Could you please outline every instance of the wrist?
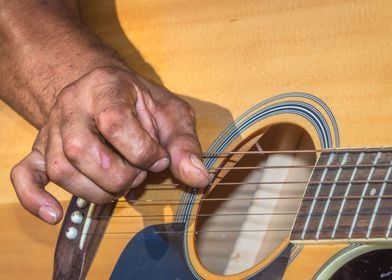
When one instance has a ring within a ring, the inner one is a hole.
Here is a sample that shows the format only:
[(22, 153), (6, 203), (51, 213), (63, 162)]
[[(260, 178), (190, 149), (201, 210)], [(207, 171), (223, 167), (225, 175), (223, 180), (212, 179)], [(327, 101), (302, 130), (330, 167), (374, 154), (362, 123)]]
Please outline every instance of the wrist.
[[(53, 1), (46, 3), (39, 1), (12, 1), (12, 3), (5, 6), (0, 15), (0, 38), (4, 43), (0, 48), (0, 52), (5, 53), (0, 58), (0, 97), (36, 127), (41, 127), (45, 122), (58, 93), (66, 86), (96, 68), (104, 66), (113, 66), (127, 69), (126, 65), (118, 58), (113, 50), (103, 45), (95, 35), (80, 22), (78, 13), (72, 7), (73, 1)], [(21, 3), (28, 3), (23, 8), (17, 6)]]

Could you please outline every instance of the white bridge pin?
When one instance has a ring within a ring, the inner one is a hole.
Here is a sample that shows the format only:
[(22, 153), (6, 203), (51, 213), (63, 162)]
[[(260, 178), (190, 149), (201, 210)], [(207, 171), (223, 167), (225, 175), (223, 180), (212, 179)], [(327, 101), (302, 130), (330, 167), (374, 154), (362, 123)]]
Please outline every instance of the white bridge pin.
[(80, 211), (74, 211), (71, 215), (71, 221), (75, 224), (81, 224), (83, 220), (84, 216)]
[(78, 234), (78, 230), (74, 227), (69, 227), (66, 232), (66, 238), (70, 240), (72, 240), (76, 239), (76, 238)]
[(79, 208), (85, 208), (88, 204), (89, 203), (85, 200), (81, 198), (77, 198), (77, 199), (76, 203)]

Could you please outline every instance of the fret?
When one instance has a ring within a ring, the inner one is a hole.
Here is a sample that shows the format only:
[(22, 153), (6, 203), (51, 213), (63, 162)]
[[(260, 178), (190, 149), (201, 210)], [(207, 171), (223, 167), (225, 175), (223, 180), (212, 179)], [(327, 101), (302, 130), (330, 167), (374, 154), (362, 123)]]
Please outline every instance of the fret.
[[(318, 196), (316, 197), (315, 206), (315, 210), (313, 211), (311, 219), (304, 239), (316, 239), (317, 232), (320, 224), (323, 217), (322, 213), (327, 203), (327, 201), (334, 184), (340, 188), (342, 184), (336, 180), (340, 167), (336, 167), (342, 162), (345, 155), (345, 153), (339, 153), (334, 155), (334, 157), (327, 171), (325, 178), (321, 183), (321, 189)], [(324, 222), (322, 222), (323, 226), (323, 231), (319, 233), (319, 237), (324, 236), (326, 233), (328, 236), (328, 230), (331, 231), (330, 225), (329, 221), (335, 217), (324, 216)]]
[[(351, 237), (354, 238), (366, 238), (366, 236), (370, 234), (373, 228), (369, 232), (369, 226), (371, 222), (372, 216), (374, 212), (378, 198), (382, 188), (382, 184), (369, 184), (367, 191), (364, 198), (363, 197), (363, 202), (358, 215), (358, 218), (355, 225), (354, 231)], [(382, 176), (384, 177), (387, 170), (383, 170), (384, 172)], [(375, 232), (379, 230), (378, 228), (374, 228)], [(372, 176), (376, 176), (374, 172)], [(384, 227), (385, 229), (385, 224)]]
[(331, 239), (335, 223), (338, 218), (338, 214), (345, 194), (348, 187), (350, 183), (350, 178), (352, 177), (353, 169), (352, 167), (346, 167), (346, 165), (353, 166), (357, 162), (359, 155), (358, 153), (348, 153), (348, 156), (345, 162), (340, 171), (340, 175), (332, 194), (325, 216), (323, 224), (319, 234), (319, 239)]
[(387, 231), (385, 235), (385, 238), (389, 238), (390, 232), (391, 232), (392, 224), (392, 215), (391, 215), (388, 226)]
[(334, 193), (337, 183), (336, 183), (340, 177), (342, 173), (342, 164), (343, 166), (346, 162), (349, 154), (347, 153), (345, 153), (343, 158), (341, 162), (341, 165), (338, 170), (335, 176), (334, 180), (335, 182), (330, 189), (327, 200), (325, 204), (317, 230), (315, 239), (318, 240), (320, 236), (320, 232), (323, 226), (324, 222), (328, 207), (329, 207), (333, 193)]
[[(331, 239), (334, 239), (340, 220), (341, 214), (342, 216), (343, 211), (347, 198), (348, 195), (352, 186), (352, 183), (355, 177), (358, 170), (358, 167), (355, 167), (352, 172), (350, 179), (345, 192), (344, 195), (341, 205), (338, 212), (336, 221), (334, 225), (333, 231), (331, 237)], [(362, 161), (364, 157), (364, 153), (362, 152), (361, 152), (356, 162), (356, 165), (359, 165)]]
[(341, 240), (352, 239), (352, 240), (389, 237), (392, 233), (392, 151), (384, 151), (380, 149), (363, 149), (359, 150), (341, 152), (327, 151), (321, 153), (304, 194), (306, 198), (302, 200), (290, 237), (293, 242), (300, 242), (310, 240)]
[[(296, 219), (294, 223), (293, 229), (291, 233), (291, 236), (296, 239), (301, 239), (301, 234), (303, 230), (307, 215), (303, 213), (309, 213), (310, 208), (311, 204), (311, 200), (307, 199), (301, 202)], [(316, 178), (317, 181), (322, 177), (322, 173), (325, 169), (317, 168), (318, 165), (326, 166), (329, 157), (329, 153), (322, 153), (318, 159), (316, 166), (313, 170), (309, 180)], [(309, 183), (305, 190), (304, 195), (306, 197), (314, 197), (316, 190), (315, 183)]]
[[(317, 200), (316, 199), (318, 196), (321, 190), (322, 183), (319, 183), (316, 190), (314, 197), (315, 199), (312, 200), (311, 204), (310, 209), (306, 218), (305, 224), (301, 235), (301, 240), (303, 240), (305, 239), (305, 235), (307, 231), (312, 215), (313, 209), (314, 211), (315, 205)], [(322, 172), (321, 179), (320, 177), (320, 182), (322, 182), (326, 176), (328, 171), (328, 168), (325, 168)], [(330, 165), (335, 155), (334, 153), (329, 153), (328, 162), (327, 160), (327, 165)]]
[[(382, 192), (382, 196), (378, 195), (381, 197), (378, 209), (373, 223), (372, 228), (370, 235), (370, 238), (385, 238), (388, 229), (389, 219), (391, 215), (392, 211), (392, 185), (390, 182), (386, 182), (385, 187)], [(380, 161), (389, 164), (392, 162), (392, 153), (388, 152), (389, 153), (384, 153), (384, 155)], [(388, 170), (386, 168), (385, 177), (387, 177)], [(392, 170), (390, 176), (388, 177), (392, 177)], [(380, 192), (381, 194), (381, 189)]]
[[(338, 170), (339, 172), (340, 168), (335, 166), (340, 166), (340, 164), (343, 160), (345, 153), (335, 153), (332, 160), (329, 164), (325, 175), (324, 180), (319, 180), (320, 186), (316, 186), (321, 188), (317, 196), (313, 196), (312, 202), (314, 202), (314, 209), (311, 216), (310, 221), (306, 230), (305, 239), (316, 239), (316, 235), (321, 221), (322, 216), (322, 212), (325, 207), (331, 189), (334, 183), (340, 186), (340, 182), (336, 181)], [(334, 217), (328, 217), (325, 227), (329, 227), (329, 220)], [(325, 230), (319, 234), (324, 235)], [(307, 197), (310, 197), (307, 193)]]
[[(384, 182), (388, 184), (384, 179), (386, 176), (388, 169), (383, 167), (384, 168), (375, 168), (370, 181), (384, 181), (383, 183), (369, 183), (364, 197), (363, 198), (361, 207), (359, 211), (357, 220), (351, 238), (357, 239), (360, 238), (366, 238), (366, 236), (371, 234), (371, 232), (374, 232), (374, 235), (384, 234), (387, 223), (386, 221), (382, 227), (376, 227), (372, 226), (371, 230), (369, 232), (369, 226), (371, 223), (372, 216), (376, 207), (377, 200), (381, 192), (382, 188)], [(386, 154), (381, 154), (381, 156), (378, 160), (378, 163), (383, 162), (387, 159)], [(382, 211), (378, 214), (381, 215)]]
[[(386, 186), (387, 186), (387, 182), (385, 182), (384, 182), (381, 187), (381, 189), (378, 196), (375, 207), (374, 208), (367, 232), (366, 237), (367, 239), (370, 238), (370, 234), (373, 228), (374, 222), (378, 212), (380, 206), (381, 200), (384, 194)], [(389, 179), (392, 170), (392, 166), (390, 166), (387, 171), (385, 176), (384, 179), (386, 181)], [(392, 161), (389, 163), (392, 164)]]
[[(366, 183), (363, 189), (360, 200), (359, 200), (357, 208), (355, 214), (350, 231), (348, 236), (349, 240), (352, 236), (357, 222), (357, 221), (359, 214), (363, 201), (363, 197), (366, 193), (369, 185), (369, 183)], [(375, 169), (376, 168), (372, 167), (367, 177), (368, 182), (371, 179)], [(378, 152), (373, 162), (373, 164), (376, 164), (381, 155), (381, 152)]]
[[(328, 207), (325, 220), (319, 237), (321, 239), (330, 239), (332, 235), (334, 226), (338, 217), (339, 210), (341, 206), (345, 194), (349, 184), (349, 180), (352, 176), (353, 170), (352, 168), (346, 168), (342, 168), (339, 180), (344, 180), (348, 182), (343, 184), (341, 183), (337, 183)], [(359, 155), (357, 154), (351, 154), (347, 161), (349, 162), (356, 161)], [(351, 197), (348, 199), (352, 199)]]
[[(358, 167), (355, 175), (353, 179), (352, 185), (348, 193), (343, 210), (340, 216), (340, 220), (335, 234), (334, 239), (348, 239), (354, 222), (354, 218), (358, 210), (362, 208), (358, 208), (359, 202), (363, 195), (363, 191), (367, 181), (368, 181), (371, 168), (361, 166), (364, 164), (370, 164), (374, 163), (377, 153), (370, 152), (364, 151), (362, 160)], [(360, 184), (356, 183), (360, 180)], [(355, 229), (358, 230), (358, 228)]]

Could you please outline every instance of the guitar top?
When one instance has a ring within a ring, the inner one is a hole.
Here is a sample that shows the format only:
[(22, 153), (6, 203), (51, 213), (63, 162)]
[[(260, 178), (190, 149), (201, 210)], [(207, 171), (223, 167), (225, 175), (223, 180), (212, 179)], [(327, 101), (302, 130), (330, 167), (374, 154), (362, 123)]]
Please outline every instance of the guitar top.
[[(392, 114), (392, 2), (384, 0), (358, 1), (205, 1), (104, 1), (82, 0), (80, 6), (84, 21), (136, 71), (146, 78), (164, 85), (190, 103), (197, 111), (197, 129), (212, 178), (211, 186), (202, 193), (173, 180), (168, 172), (151, 176), (145, 186), (132, 192), (130, 201), (120, 200), (114, 209), (99, 208), (89, 219), (104, 219), (108, 226), (93, 223), (91, 229), (99, 228), (99, 239), (94, 240), (96, 255), (89, 268), (88, 279), (116, 279), (130, 259), (134, 259), (133, 267), (143, 267), (143, 261), (151, 266), (128, 272), (134, 275), (162, 275), (159, 267), (165, 264), (182, 272), (177, 278), (213, 279), (225, 277), (229, 279), (280, 277), (287, 279), (326, 279), (358, 256), (391, 247), (391, 174)], [(27, 214), (18, 203), (9, 180), (9, 169), (30, 150), (36, 131), (4, 104), (0, 102), (1, 177), (3, 184), (0, 199), (0, 221), (3, 225), (0, 235), (0, 271), (9, 279), (49, 279), (53, 272), (53, 257), (60, 226), (48, 226)], [(68, 205), (69, 195), (52, 185), (48, 187)], [(82, 236), (78, 235), (77, 244), (70, 242), (69, 246), (79, 247)], [(69, 217), (62, 232), (73, 226)], [(86, 219), (75, 228), (83, 231)], [(89, 216), (87, 206), (83, 217)]]

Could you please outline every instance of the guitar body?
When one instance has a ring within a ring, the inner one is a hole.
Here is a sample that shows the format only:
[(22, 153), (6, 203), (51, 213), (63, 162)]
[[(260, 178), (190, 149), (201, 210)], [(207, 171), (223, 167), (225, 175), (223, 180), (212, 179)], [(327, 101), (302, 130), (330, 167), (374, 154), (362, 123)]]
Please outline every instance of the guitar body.
[[(392, 3), (388, 1), (244, 1), (85, 1), (80, 2), (83, 18), (89, 26), (142, 76), (164, 85), (190, 103), (197, 111), (197, 127), (203, 150), (212, 153), (235, 151), (240, 153), (222, 158), (205, 158), (209, 168), (245, 166), (251, 162), (259, 165), (315, 165), (319, 151), (302, 157), (299, 153), (287, 158), (259, 154), (260, 160), (246, 157), (246, 151), (271, 150), (319, 150), (331, 148), (354, 148), (392, 146), (392, 93)], [(290, 242), (290, 232), (295, 216), (286, 221), (273, 219), (269, 229), (282, 229), (278, 234), (240, 235), (249, 221), (242, 218), (225, 220), (219, 231), (230, 225), (237, 227), (234, 234), (208, 233), (215, 230), (225, 211), (239, 207), (237, 213), (245, 209), (230, 203), (247, 193), (248, 184), (242, 184), (237, 191), (230, 191), (221, 184), (245, 178), (256, 179), (254, 173), (233, 174), (223, 168), (213, 173), (212, 186), (204, 192), (194, 192), (188, 187), (173, 187), (175, 180), (167, 173), (151, 176), (145, 186), (134, 191), (132, 203), (119, 202), (115, 208), (88, 275), (88, 279), (108, 279), (116, 266), (114, 276), (131, 258), (136, 267), (141, 260), (146, 273), (168, 279), (173, 277), (162, 274), (174, 267), (183, 272), (177, 278), (232, 279), (279, 279), (326, 279), (351, 260), (363, 254), (392, 247), (388, 241), (363, 244), (344, 242), (326, 244)], [(27, 214), (19, 205), (8, 178), (9, 169), (30, 150), (36, 131), (1, 102), (0, 107), (1, 170), (2, 188), (0, 199), (0, 221), (3, 226), (0, 235), (0, 278), (15, 279), (47, 279), (51, 277), (55, 244), (60, 227), (47, 226)], [(308, 181), (312, 171), (296, 172), (291, 169), (285, 173), (263, 174), (265, 183), (271, 178), (288, 181)], [(226, 197), (229, 204), (209, 205), (209, 198)], [(68, 195), (51, 184), (50, 188), (64, 201), (70, 200)], [(245, 210), (260, 213), (264, 204), (248, 204)], [(295, 196), (303, 195), (307, 184), (299, 184)], [(301, 201), (289, 205), (292, 212), (298, 210)], [(265, 220), (260, 219), (255, 228), (264, 230)], [(285, 206), (277, 203), (270, 207), (279, 212)], [(286, 188), (274, 189), (274, 195), (282, 194)], [(205, 219), (195, 217), (205, 213)], [(176, 231), (186, 231), (178, 237)], [(253, 189), (253, 197), (260, 196)]]

